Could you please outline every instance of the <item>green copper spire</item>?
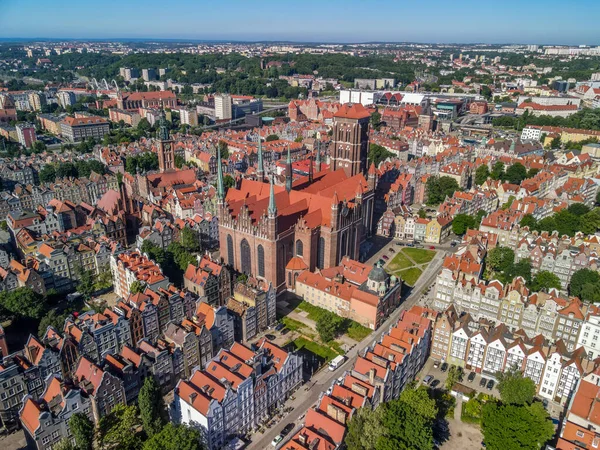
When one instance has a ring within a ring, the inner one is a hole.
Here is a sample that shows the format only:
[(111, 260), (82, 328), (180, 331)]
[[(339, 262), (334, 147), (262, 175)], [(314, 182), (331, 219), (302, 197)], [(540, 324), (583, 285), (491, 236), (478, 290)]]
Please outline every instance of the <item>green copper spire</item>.
[(270, 185), (270, 193), (268, 211), (269, 216), (273, 216), (272, 217), (276, 216), (277, 212), (277, 206), (276, 208), (274, 189), (273, 179), (271, 176)]
[(159, 140), (164, 141), (170, 140), (168, 126), (166, 121), (164, 109), (161, 109), (161, 111), (158, 123), (158, 136)]
[(264, 168), (262, 150), (262, 143), (261, 138), (259, 132), (258, 139), (258, 150), (257, 154), (258, 158), (258, 166), (257, 173), (258, 177), (262, 182), (264, 175)]
[(287, 158), (286, 165), (286, 190), (289, 194), (292, 188), (292, 169), (291, 152), (289, 144), (288, 146)]
[(223, 200), (225, 195), (224, 192), (224, 187), (223, 178), (222, 167), (221, 154), (220, 147), (218, 147), (217, 157), (218, 167), (218, 171), (217, 192), (217, 197), (219, 200)]
[(512, 140), (510, 147), (510, 151), (514, 153), (516, 146), (516, 138)]

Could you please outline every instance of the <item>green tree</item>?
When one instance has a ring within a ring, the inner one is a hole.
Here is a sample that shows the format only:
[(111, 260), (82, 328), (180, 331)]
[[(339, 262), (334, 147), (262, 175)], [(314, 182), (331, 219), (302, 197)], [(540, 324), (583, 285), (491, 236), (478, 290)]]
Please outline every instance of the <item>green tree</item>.
[(0, 308), (5, 311), (14, 318), (24, 318), (39, 319), (43, 316), (46, 309), (45, 299), (28, 287), (21, 287), (11, 291), (4, 291), (0, 292)]
[(343, 325), (343, 319), (335, 314), (331, 312), (327, 311), (320, 315), (316, 322), (316, 329), (320, 337), (323, 342), (329, 342), (333, 340), (339, 333)]
[(532, 168), (528, 170), (527, 174), (527, 178), (532, 178), (538, 173), (540, 169), (536, 168)]
[(144, 383), (139, 393), (138, 402), (142, 422), (145, 432), (151, 437), (160, 432), (168, 421), (168, 417), (160, 387), (152, 375), (145, 378)]
[(560, 136), (557, 136), (553, 138), (549, 145), (551, 149), (560, 149), (561, 145), (561, 140)]
[(454, 385), (456, 383), (460, 381), (462, 373), (459, 368), (455, 367), (457, 366), (452, 365), (448, 371), (448, 375), (445, 384), (446, 390), (450, 391)]
[(380, 404), (379, 408), (383, 409), (382, 423), (386, 430), (385, 435), (379, 438), (376, 445), (376, 450), (391, 450), (402, 449), (431, 450), (433, 446), (432, 420), (423, 416), (409, 404), (399, 399)]
[(385, 432), (382, 422), (383, 408), (372, 409), (366, 407), (357, 409), (348, 423), (346, 436), (344, 440), (347, 450), (375, 450), (379, 438), (383, 436)]
[(206, 447), (202, 443), (202, 434), (197, 430), (184, 425), (176, 425), (172, 423), (168, 423), (161, 431), (154, 435), (144, 443), (143, 450), (202, 450)]
[(96, 276), (94, 272), (90, 270), (81, 270), (79, 274), (80, 279), (78, 284), (77, 291), (89, 299), (91, 294), (95, 292), (95, 288)]
[(176, 168), (181, 169), (185, 164), (185, 160), (183, 156), (179, 155), (175, 155), (175, 160), (174, 160)]
[(598, 191), (595, 198), (595, 203), (596, 205), (600, 205), (600, 190), (598, 190)]
[(475, 218), (469, 215), (465, 214), (457, 214), (454, 218), (452, 222), (452, 229), (455, 235), (461, 235), (465, 234), (468, 229), (475, 229), (478, 225)]
[(192, 252), (199, 251), (200, 247), (197, 234), (195, 231), (188, 227), (184, 227), (180, 234), (180, 242), (183, 247), (188, 251)]
[(426, 185), (427, 201), (427, 205), (437, 205), (443, 202), (448, 197), (452, 197), (455, 191), (459, 190), (460, 188), (457, 182), (454, 178), (447, 176), (440, 177), (430, 177), (427, 181)]
[(68, 438), (62, 438), (57, 444), (52, 447), (53, 450), (79, 450), (76, 445), (71, 442)]
[(94, 438), (94, 424), (84, 413), (74, 413), (69, 420), (69, 428), (75, 440), (76, 444), (78, 450), (91, 450)]
[(522, 259), (514, 264), (505, 275), (502, 281), (506, 283), (517, 277), (521, 277), (525, 280), (527, 284), (530, 284), (532, 280), (531, 269), (531, 263), (529, 259)]
[(149, 123), (148, 119), (144, 117), (145, 118), (141, 118), (139, 122), (138, 121), (137, 129), (142, 132), (145, 133), (149, 132), (151, 128), (151, 124)]
[(394, 154), (386, 149), (386, 148), (380, 145), (371, 143), (369, 146), (368, 161), (373, 163), (378, 167), (380, 163), (388, 158), (394, 157)]
[(275, 134), (270, 134), (272, 135), (268, 135), (265, 140), (266, 142), (270, 142), (274, 141), (279, 140), (279, 136)]
[(230, 175), (228, 174), (223, 177), (223, 179), (224, 187), (227, 189), (235, 187), (235, 181), (233, 177)]
[(418, 212), (419, 219), (420, 218), (427, 218), (427, 213), (425, 209), (421, 207)]
[(56, 177), (56, 173), (55, 166), (52, 164), (47, 164), (40, 170), (39, 175), (39, 179), (41, 183), (52, 183), (55, 181)]
[(537, 402), (527, 406), (499, 404), (495, 402), (488, 402), (483, 406), (482, 417), (482, 430), (487, 450), (539, 450), (554, 434), (554, 428), (548, 414), (541, 403)]
[(169, 245), (167, 250), (174, 262), (180, 269), (180, 270), (185, 271), (190, 264), (196, 265), (197, 263), (196, 257), (188, 251), (178, 242), (174, 242)]
[(59, 314), (55, 309), (51, 309), (47, 314), (42, 317), (40, 323), (38, 327), (38, 337), (42, 338), (45, 333), (50, 326), (54, 328), (59, 331), (63, 330), (64, 324), (66, 319), (71, 313), (67, 313)]
[(370, 122), (371, 124), (374, 129), (379, 129), (379, 128), (381, 124), (381, 115), (378, 111), (374, 111), (371, 115), (370, 118)]
[(582, 298), (584, 289), (587, 285), (589, 291), (591, 285), (600, 285), (600, 274), (594, 270), (583, 268), (573, 273), (570, 282), (568, 289), (571, 296), (575, 296), (585, 300), (585, 298)]
[(536, 229), (537, 225), (537, 220), (530, 214), (526, 214), (521, 220), (519, 223), (520, 227), (523, 227), (527, 226), (532, 231)]
[(496, 247), (491, 250), (488, 253), (486, 260), (487, 267), (494, 272), (505, 272), (509, 271), (511, 267), (514, 263), (515, 256), (514, 251), (509, 248), (505, 247)]
[(505, 176), (506, 180), (511, 184), (520, 185), (523, 180), (527, 178), (527, 170), (522, 164), (517, 162), (508, 167), (506, 171)]
[(435, 399), (430, 398), (428, 391), (425, 387), (414, 388), (409, 387), (400, 393), (400, 401), (405, 403), (413, 410), (423, 417), (430, 420), (434, 420), (438, 414), (438, 410)]
[(130, 286), (130, 292), (131, 294), (135, 294), (143, 292), (145, 289), (145, 285), (144, 283), (139, 281), (140, 280), (135, 280), (137, 281), (132, 282)]
[(600, 228), (600, 210), (595, 209), (580, 217), (580, 229), (583, 233), (588, 234), (595, 234)]
[(499, 180), (503, 177), (504, 173), (504, 163), (501, 161), (497, 161), (492, 168), (492, 170), (490, 174), (490, 177), (494, 180)]
[(590, 212), (590, 208), (584, 204), (580, 203), (575, 203), (570, 205), (567, 209), (568, 212), (576, 216), (583, 216), (588, 213)]
[(477, 168), (475, 173), (474, 180), (475, 184), (479, 186), (483, 184), (487, 180), (490, 175), (489, 167), (485, 164), (483, 164)]
[(551, 272), (547, 271), (538, 271), (533, 278), (531, 285), (531, 289), (536, 292), (541, 291), (548, 292), (552, 288), (560, 290), (562, 287), (561, 282), (558, 276)]
[(102, 448), (107, 449), (132, 450), (138, 450), (142, 448), (142, 440), (140, 435), (141, 423), (137, 406), (133, 405), (129, 406), (118, 404), (113, 409), (111, 413), (101, 418), (99, 424), (99, 443)]
[(511, 368), (507, 371), (497, 373), (498, 385), (498, 389), (500, 393), (503, 404), (528, 405), (533, 402), (536, 392), (536, 384), (529, 378), (523, 376), (522, 372), (515, 368)]

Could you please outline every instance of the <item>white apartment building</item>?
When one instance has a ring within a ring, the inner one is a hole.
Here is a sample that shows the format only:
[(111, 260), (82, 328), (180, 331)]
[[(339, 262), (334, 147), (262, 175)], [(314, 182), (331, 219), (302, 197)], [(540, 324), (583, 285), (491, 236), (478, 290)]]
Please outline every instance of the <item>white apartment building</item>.
[(217, 120), (227, 120), (232, 119), (232, 99), (230, 95), (226, 94), (220, 94), (214, 96), (215, 104), (215, 116)]
[(578, 340), (577, 341), (577, 347), (584, 347), (589, 359), (593, 359), (599, 355), (600, 355), (600, 315), (596, 314), (588, 314), (586, 320), (582, 325)]
[(522, 141), (529, 140), (540, 141), (542, 134), (542, 127), (540, 126), (528, 126), (522, 129), (521, 139)]

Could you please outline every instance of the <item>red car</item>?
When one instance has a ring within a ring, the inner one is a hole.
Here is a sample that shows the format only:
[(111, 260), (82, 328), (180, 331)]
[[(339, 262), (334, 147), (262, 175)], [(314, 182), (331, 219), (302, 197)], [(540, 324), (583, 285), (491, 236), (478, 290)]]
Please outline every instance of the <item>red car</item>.
[(429, 249), (434, 250), (435, 250), (435, 247), (434, 246), (430, 246)]

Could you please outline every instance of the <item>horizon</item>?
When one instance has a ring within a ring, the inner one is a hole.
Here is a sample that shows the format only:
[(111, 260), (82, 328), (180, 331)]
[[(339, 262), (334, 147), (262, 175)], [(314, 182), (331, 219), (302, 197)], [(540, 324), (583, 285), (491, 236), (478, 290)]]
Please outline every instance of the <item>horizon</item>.
[(410, 4), (403, 5), (389, 0), (380, 0), (367, 4), (358, 0), (330, 0), (324, 3), (313, 0), (307, 0), (301, 4), (284, 4), (270, 0), (250, 5), (240, 0), (230, 0), (217, 5), (183, 0), (169, 8), (160, 0), (130, 0), (126, 2), (107, 0), (101, 4), (60, 0), (50, 3), (40, 0), (5, 0), (0, 3), (0, 39), (7, 41), (142, 41), (259, 43), (268, 42), (347, 44), (403, 43), (451, 45), (512, 45), (516, 44), (561, 45), (600, 45), (600, 36), (594, 19), (600, 15), (600, 2), (589, 0), (577, 0), (570, 10), (586, 10), (584, 17), (565, 14), (564, 2), (556, 0), (530, 0), (525, 3), (514, 0), (508, 0), (500, 6), (469, 0), (463, 0), (459, 6), (438, 0), (431, 1), (425, 14), (418, 5)]

